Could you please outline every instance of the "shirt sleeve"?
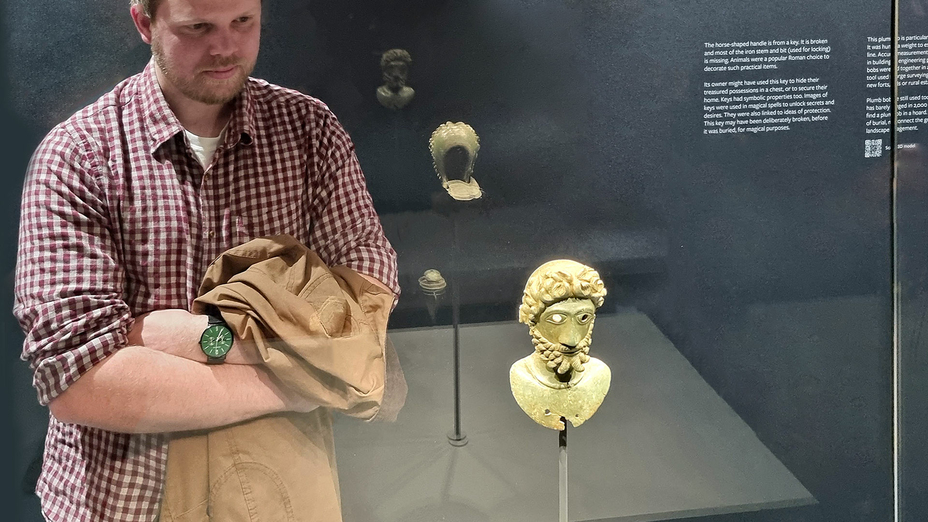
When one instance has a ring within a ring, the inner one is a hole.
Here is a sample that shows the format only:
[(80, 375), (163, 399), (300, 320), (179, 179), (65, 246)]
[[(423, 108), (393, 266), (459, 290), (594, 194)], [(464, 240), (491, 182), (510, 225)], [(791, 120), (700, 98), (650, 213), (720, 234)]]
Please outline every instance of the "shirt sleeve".
[(376, 212), (350, 138), (334, 115), (327, 110), (320, 110), (317, 116), (320, 123), (311, 135), (313, 140), (311, 147), (314, 154), (311, 163), (315, 178), (311, 183), (314, 188), (314, 202), (312, 207), (310, 245), (329, 266), (343, 265), (358, 272), (375, 278), (389, 287), (397, 299), (400, 292), (397, 277), (396, 252), (384, 234), (379, 218)]
[(34, 373), (33, 381), (41, 404), (46, 405), (96, 364), (124, 345), (132, 319), (130, 309), (121, 297), (125, 276), (118, 263), (118, 251), (112, 239), (105, 196), (98, 182), (99, 165), (89, 147), (72, 133), (60, 126), (53, 130), (38, 147), (30, 163), (23, 193), (14, 289), (14, 313), (25, 334), (22, 359), (28, 362)]

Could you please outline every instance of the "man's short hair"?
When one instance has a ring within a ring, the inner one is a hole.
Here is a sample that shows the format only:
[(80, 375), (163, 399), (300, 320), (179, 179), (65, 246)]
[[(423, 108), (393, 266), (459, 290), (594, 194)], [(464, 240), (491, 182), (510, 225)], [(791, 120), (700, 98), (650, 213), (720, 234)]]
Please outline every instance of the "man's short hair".
[(137, 5), (141, 7), (143, 13), (150, 18), (151, 18), (160, 0), (130, 0), (130, 5)]
[(150, 18), (153, 18), (154, 13), (159, 4), (161, 0), (130, 0), (130, 5), (139, 5), (141, 8), (143, 13)]
[(595, 307), (599, 308), (603, 303), (606, 292), (604, 284), (596, 270), (572, 260), (557, 260), (543, 264), (534, 271), (527, 282), (524, 290), (522, 303), (519, 309), (519, 322), (533, 326), (543, 311), (551, 304), (571, 298), (590, 299)]

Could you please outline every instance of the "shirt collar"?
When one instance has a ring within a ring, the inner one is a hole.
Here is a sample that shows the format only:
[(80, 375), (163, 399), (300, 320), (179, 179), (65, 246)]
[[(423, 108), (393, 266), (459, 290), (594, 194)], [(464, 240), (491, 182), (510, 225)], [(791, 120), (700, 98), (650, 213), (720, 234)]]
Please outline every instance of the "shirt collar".
[[(179, 133), (185, 130), (168, 104), (159, 85), (155, 70), (156, 64), (152, 58), (139, 77), (138, 89), (144, 118), (148, 128), (150, 150), (152, 154), (165, 143)], [(225, 140), (224, 145), (230, 147), (240, 143), (247, 145), (253, 144), (255, 133), (255, 123), (253, 94), (254, 82), (249, 77), (241, 94), (233, 101), (234, 105)]]
[(255, 124), (254, 92), (255, 86), (254, 82), (250, 77), (246, 82), (241, 94), (233, 101), (234, 105), (225, 140), (225, 146), (230, 147), (240, 144), (248, 146), (254, 142), (256, 125)]
[(151, 59), (139, 77), (138, 92), (141, 103), (142, 116), (148, 130), (150, 151), (154, 153), (158, 148), (175, 135), (183, 131), (182, 126), (167, 103), (162, 92), (156, 76), (154, 59)]

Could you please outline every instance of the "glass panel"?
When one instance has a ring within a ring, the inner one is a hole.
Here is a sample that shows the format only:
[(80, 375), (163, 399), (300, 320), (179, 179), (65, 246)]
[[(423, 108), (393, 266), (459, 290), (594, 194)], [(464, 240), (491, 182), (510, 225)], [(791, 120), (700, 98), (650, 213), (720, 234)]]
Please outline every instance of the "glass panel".
[(923, 449), (928, 441), (928, 428), (920, 399), (926, 396), (928, 379), (924, 357), (926, 342), (924, 332), (928, 307), (928, 273), (925, 266), (928, 244), (925, 235), (928, 213), (925, 209), (928, 173), (928, 118), (928, 36), (926, 6), (921, 2), (899, 2), (898, 85), (896, 141), (896, 227), (897, 277), (900, 296), (900, 356), (901, 410), (901, 512), (903, 521), (915, 521), (928, 517), (928, 461)]
[[(891, 370), (889, 260), (888, 78), (868, 80), (868, 48), (889, 33), (889, 9), (869, 3), (811, 6), (807, 3), (747, 4), (484, 2), (479, 7), (458, 5), (412, 18), (396, 12), (358, 48), (404, 46), (416, 57), (409, 81), (428, 102), (360, 124), (356, 136), (375, 199), (399, 252), (406, 296), (394, 316), (394, 327), (433, 325), (416, 279), (431, 267), (459, 281), (461, 326), (462, 423), (470, 441), (461, 451), (441, 438), (451, 427), (452, 396), (452, 328), (397, 331), (393, 338), (410, 358), (406, 371), (417, 374), (404, 415), (412, 430), (394, 434), (371, 425), (369, 438), (396, 449), (383, 467), (402, 477), (401, 485), (380, 488), (365, 463), (379, 451), (372, 446), (342, 460), (345, 498), (357, 498), (359, 521), (372, 512), (387, 519), (426, 519), (441, 513), (460, 520), (537, 520), (556, 511), (554, 435), (529, 422), (507, 395), (508, 364), (531, 352), (525, 327), (514, 324), (521, 288), (534, 268), (550, 258), (572, 257), (598, 268), (610, 292), (598, 319), (591, 353), (614, 367), (613, 387), (596, 417), (571, 433), (571, 515), (575, 520), (654, 519), (793, 506), (782, 518), (886, 519), (891, 513)], [(468, 122), (482, 136), (475, 172), (487, 199), (451, 210), (431, 204), (442, 190), (428, 186), (423, 147), (429, 133), (445, 120)], [(417, 41), (417, 24), (458, 29)], [(447, 295), (434, 322), (447, 324), (452, 316)], [(880, 98), (882, 118), (867, 115), (868, 98)], [(374, 15), (344, 6), (362, 25)], [(339, 425), (346, 439), (363, 433), (352, 425)], [(353, 63), (346, 48), (334, 62)], [(866, 131), (881, 120), (882, 134)]]
[[(570, 520), (891, 520), (893, 509), (893, 408), (891, 151), (898, 159), (898, 272), (902, 294), (903, 391), (907, 397), (923, 397), (925, 377), (918, 355), (926, 306), (924, 225), (925, 151), (923, 35), (925, 6), (914, 0), (901, 7), (900, 46), (900, 72), (919, 85), (900, 86), (898, 150), (891, 150), (890, 5), (861, 0), (814, 2), (535, 0), (317, 2), (265, 1), (262, 48), (255, 76), (317, 96), (329, 105), (351, 136), (387, 236), (397, 250), (402, 296), (391, 318), (390, 333), (409, 383), (406, 404), (395, 424), (367, 424), (336, 414), (335, 435), (344, 519), (349, 522), (438, 520), (487, 521), (554, 520), (560, 507), (558, 434), (527, 417), (510, 392), (509, 366), (534, 352), (529, 332), (516, 315), (526, 281), (537, 266), (556, 258), (572, 258), (598, 270), (608, 294), (597, 314), (590, 354), (611, 367), (611, 389), (594, 417), (568, 432), (568, 483)], [(9, 0), (4, 4), (1, 109), (10, 137), (2, 141), (12, 185), (0, 210), (5, 221), (4, 296), (11, 303), (19, 194), (28, 156), (50, 128), (144, 66), (150, 55), (133, 28), (124, 1)], [(9, 314), (3, 321), (16, 441), (12, 470), (20, 520), (39, 520), (37, 499), (28, 494), (40, 462), (48, 411), (37, 405), (28, 368), (16, 359), (23, 338)], [(915, 405), (905, 403), (905, 513), (916, 521), (926, 517), (923, 444), (927, 431)], [(479, 141), (465, 127), (439, 129), (445, 122), (465, 122)], [(439, 270), (446, 286), (425, 272)]]

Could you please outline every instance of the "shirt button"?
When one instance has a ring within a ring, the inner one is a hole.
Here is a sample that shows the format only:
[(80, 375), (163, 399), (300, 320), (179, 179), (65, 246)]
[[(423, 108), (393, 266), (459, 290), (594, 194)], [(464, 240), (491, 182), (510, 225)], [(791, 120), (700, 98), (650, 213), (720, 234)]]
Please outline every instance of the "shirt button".
[(215, 234), (214, 230), (209, 230), (207, 233), (207, 237), (210, 239), (214, 238)]

